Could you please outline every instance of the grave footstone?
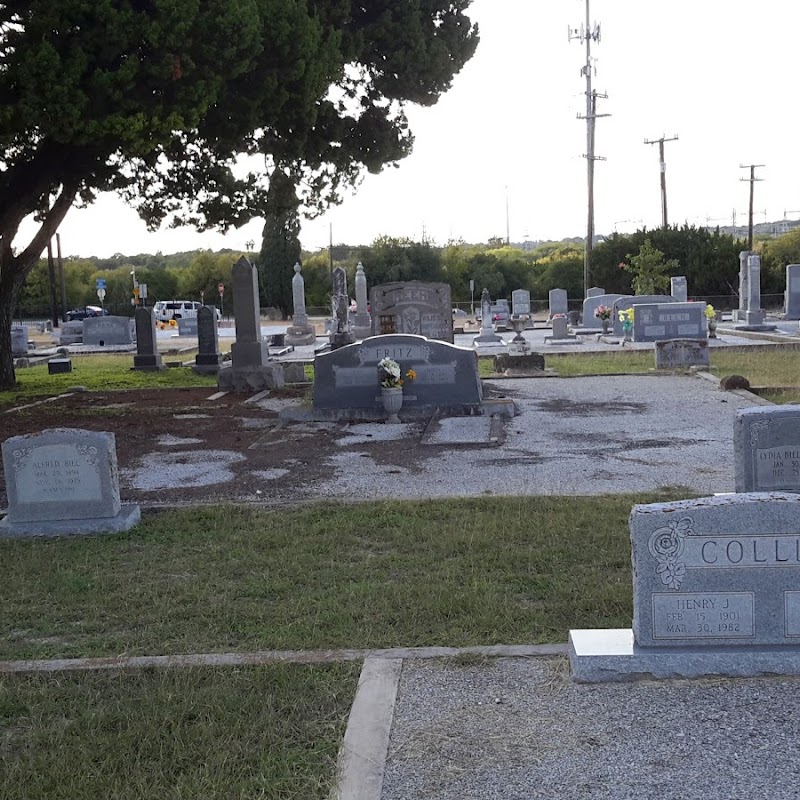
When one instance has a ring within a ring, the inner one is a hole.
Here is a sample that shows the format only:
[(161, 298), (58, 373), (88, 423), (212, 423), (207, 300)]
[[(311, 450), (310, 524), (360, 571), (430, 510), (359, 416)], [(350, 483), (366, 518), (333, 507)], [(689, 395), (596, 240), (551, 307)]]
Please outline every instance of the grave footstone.
[(795, 320), (800, 320), (800, 264), (791, 264), (786, 266), (786, 282), (784, 312), (784, 319)]
[(630, 680), (641, 677), (660, 678), (718, 676), (800, 675), (800, 495), (775, 492), (732, 494), (686, 501), (634, 506), (630, 517), (633, 569), (633, 624), (631, 629), (604, 630), (574, 630), (570, 632), (570, 660), (575, 680), (590, 682)]
[(82, 341), (84, 345), (97, 346), (111, 346), (130, 345), (134, 342), (132, 330), (133, 320), (128, 317), (118, 316), (102, 316), (100, 317), (88, 317), (82, 321)]
[(687, 368), (693, 366), (710, 366), (708, 342), (704, 339), (680, 339), (667, 339), (654, 342), (655, 369), (668, 369)]
[(386, 284), (373, 287), (370, 293), (372, 331), (374, 335), (398, 333), (418, 335), (453, 343), (453, 324), (450, 285), (443, 283), (411, 281)]
[(293, 311), (292, 325), (287, 328), (286, 335), (286, 343), (293, 346), (300, 346), (314, 344), (316, 337), (315, 329), (309, 322), (306, 312), (304, 282), (301, 272), (301, 265), (297, 262), (294, 266), (294, 275), (292, 279)]
[(737, 492), (789, 491), (800, 492), (800, 405), (750, 407), (737, 411), (734, 426), (735, 486)]
[(48, 362), (48, 374), (59, 374), (72, 372), (72, 361), (68, 358), (51, 358)]
[(198, 352), (196, 356), (193, 371), (199, 374), (217, 374), (224, 359), (219, 349), (215, 309), (204, 305), (198, 312), (197, 318), (198, 326)]
[(158, 351), (154, 311), (150, 308), (138, 306), (134, 314), (134, 321), (136, 328), (137, 352), (134, 356), (133, 370), (152, 371), (164, 370), (162, 358)]
[(12, 437), (2, 444), (2, 454), (9, 506), (7, 516), (0, 524), (0, 537), (49, 536), (115, 532), (128, 530), (140, 520), (140, 508), (136, 504), (121, 504), (114, 434), (73, 429), (49, 429), (36, 434)]

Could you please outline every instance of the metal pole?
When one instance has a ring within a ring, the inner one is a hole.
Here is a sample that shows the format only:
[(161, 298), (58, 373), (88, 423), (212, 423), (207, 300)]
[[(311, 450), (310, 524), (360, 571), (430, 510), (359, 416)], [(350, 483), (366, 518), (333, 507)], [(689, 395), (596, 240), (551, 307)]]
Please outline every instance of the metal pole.
[(595, 110), (591, 82), (591, 38), (589, 0), (586, 0), (586, 63), (584, 68), (586, 77), (586, 104), (587, 126), (587, 192), (588, 202), (587, 235), (585, 247), (584, 266), (584, 299), (587, 295), (590, 281), (591, 252), (593, 247), (594, 223), (594, 151), (595, 133), (594, 126), (595, 120), (594, 116)]

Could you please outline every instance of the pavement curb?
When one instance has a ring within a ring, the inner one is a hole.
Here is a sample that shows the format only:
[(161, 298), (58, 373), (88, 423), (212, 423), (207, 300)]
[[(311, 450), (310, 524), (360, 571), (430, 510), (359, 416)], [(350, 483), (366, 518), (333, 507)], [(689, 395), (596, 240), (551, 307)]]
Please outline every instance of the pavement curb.
[(380, 800), (382, 792), (384, 771), (402, 666), (402, 659), (367, 658), (363, 666), (339, 757), (339, 776), (337, 784), (331, 796), (332, 800)]

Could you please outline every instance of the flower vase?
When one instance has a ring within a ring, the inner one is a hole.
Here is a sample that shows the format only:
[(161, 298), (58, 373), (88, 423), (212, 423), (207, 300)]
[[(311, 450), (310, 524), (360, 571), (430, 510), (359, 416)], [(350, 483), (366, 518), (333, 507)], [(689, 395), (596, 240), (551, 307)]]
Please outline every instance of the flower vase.
[(398, 412), (402, 408), (403, 400), (403, 392), (402, 387), (381, 387), (381, 395), (383, 408), (389, 415), (385, 423), (394, 424), (399, 424), (401, 421), (398, 416)]
[(609, 333), (610, 321), (609, 319), (602, 319), (601, 322), (602, 328), (602, 332), (603, 334), (607, 334)]
[(716, 338), (716, 329), (717, 325), (716, 320), (709, 319), (708, 324), (708, 338)]

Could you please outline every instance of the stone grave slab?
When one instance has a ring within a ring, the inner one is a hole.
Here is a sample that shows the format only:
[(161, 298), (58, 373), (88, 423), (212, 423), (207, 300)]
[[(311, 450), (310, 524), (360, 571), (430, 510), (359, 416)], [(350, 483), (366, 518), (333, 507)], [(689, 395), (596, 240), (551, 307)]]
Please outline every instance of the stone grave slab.
[(453, 327), (450, 284), (412, 281), (386, 284), (373, 287), (370, 292), (370, 302), (373, 335), (392, 334), (410, 334), (453, 343)]
[(412, 381), (407, 381), (404, 387), (403, 408), (426, 407), (456, 407), (480, 404), (482, 397), (476, 354), (473, 350), (420, 336), (400, 334), (373, 337), (315, 357), (313, 404), (318, 409), (382, 409), (377, 363), (386, 356), (398, 362), (404, 375), (412, 367), (417, 377)]
[(0, 537), (47, 536), (126, 531), (140, 520), (139, 505), (121, 505), (114, 434), (76, 429), (49, 429), (39, 433), (8, 438), (1, 446), (9, 505), (8, 514), (0, 524)]
[(132, 332), (133, 320), (128, 317), (110, 315), (98, 317), (88, 317), (82, 321), (82, 341), (84, 345), (98, 346), (121, 345), (128, 345), (133, 343), (133, 336)]
[(800, 675), (800, 495), (776, 492), (733, 494), (676, 502), (634, 506), (630, 519), (632, 549), (634, 614), (632, 630), (570, 631), (570, 659), (575, 679), (586, 682), (628, 680), (640, 677), (698, 677), (706, 675), (753, 676), (767, 674)]
[(710, 366), (708, 342), (706, 339), (667, 339), (654, 342), (655, 369), (669, 369), (684, 368), (692, 366)]
[(778, 406), (760, 406), (737, 411), (734, 424), (735, 486), (737, 492), (763, 492), (767, 491), (800, 492), (800, 405), (782, 405)]
[(48, 374), (53, 374), (68, 373), (72, 372), (72, 361), (68, 358), (51, 358), (48, 362)]

